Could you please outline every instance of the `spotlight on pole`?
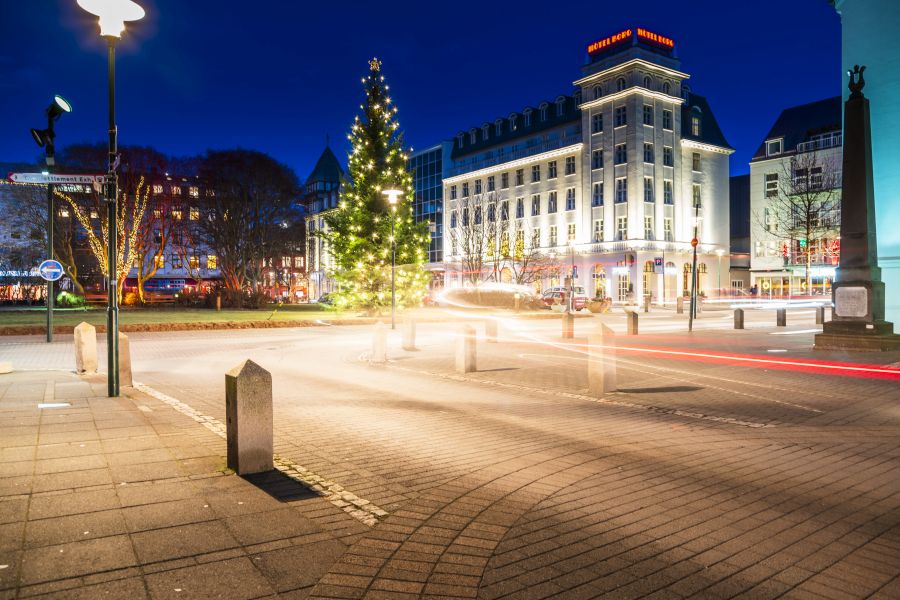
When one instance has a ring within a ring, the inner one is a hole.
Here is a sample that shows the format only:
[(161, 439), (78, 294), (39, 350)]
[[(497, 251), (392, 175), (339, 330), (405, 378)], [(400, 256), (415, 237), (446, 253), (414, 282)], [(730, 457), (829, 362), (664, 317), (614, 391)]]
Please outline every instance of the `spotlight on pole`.
[(395, 221), (395, 211), (399, 198), (402, 194), (402, 191), (395, 189), (389, 189), (381, 192), (386, 196), (391, 207), (391, 249), (392, 253), (391, 274), (391, 328), (395, 330), (395, 310), (396, 304), (395, 279), (396, 248), (394, 227)]

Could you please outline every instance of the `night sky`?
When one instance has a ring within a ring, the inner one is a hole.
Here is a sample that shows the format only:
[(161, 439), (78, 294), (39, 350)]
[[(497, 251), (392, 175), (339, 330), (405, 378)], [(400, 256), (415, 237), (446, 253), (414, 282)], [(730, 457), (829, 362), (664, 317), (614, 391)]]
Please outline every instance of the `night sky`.
[[(728, 140), (738, 150), (732, 157), (732, 174), (748, 172), (747, 162), (782, 108), (840, 94), (840, 18), (826, 0), (696, 0), (687, 4), (661, 0), (634, 2), (493, 2), (461, 0), (454, 2), (313, 2), (289, 0), (139, 0), (149, 15), (131, 26), (119, 46), (118, 89), (120, 145), (150, 145), (171, 155), (193, 155), (208, 149), (241, 147), (261, 150), (294, 168), (302, 179), (309, 174), (328, 137), (342, 161), (347, 150), (346, 133), (364, 95), (360, 81), (373, 54), (382, 59), (407, 143), (418, 150), (454, 136), (456, 132), (572, 91), (571, 82), (578, 78), (588, 43), (624, 28), (641, 26), (673, 38), (693, 92), (706, 96)], [(45, 125), (43, 110), (56, 92), (67, 98), (76, 110), (57, 123), (57, 145), (106, 140), (106, 59), (94, 18), (77, 7), (74, 0), (0, 0), (3, 16), (0, 22), (0, 162), (35, 161), (40, 153), (27, 130)]]

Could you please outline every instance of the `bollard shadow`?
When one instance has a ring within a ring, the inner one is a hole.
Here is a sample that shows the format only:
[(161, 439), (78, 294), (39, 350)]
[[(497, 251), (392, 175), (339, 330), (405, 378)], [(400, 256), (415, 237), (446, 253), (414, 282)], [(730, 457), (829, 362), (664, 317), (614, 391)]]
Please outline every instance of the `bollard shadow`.
[(659, 387), (637, 388), (621, 388), (617, 390), (617, 392), (634, 394), (651, 393), (683, 392), (698, 391), (705, 388), (698, 386), (686, 386), (667, 386)]
[(268, 472), (245, 475), (241, 477), (280, 502), (290, 502), (318, 497), (316, 493), (306, 487), (301, 483), (289, 477), (277, 469)]
[(483, 369), (479, 369), (475, 372), (481, 373), (494, 372), (511, 371), (520, 370), (520, 367), (500, 367), (502, 368)]

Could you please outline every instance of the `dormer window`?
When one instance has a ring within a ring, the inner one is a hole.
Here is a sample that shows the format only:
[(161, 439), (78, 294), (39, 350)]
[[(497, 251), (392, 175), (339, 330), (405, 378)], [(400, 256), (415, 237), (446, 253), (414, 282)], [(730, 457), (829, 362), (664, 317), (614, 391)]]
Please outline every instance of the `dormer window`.
[(483, 140), (487, 140), (489, 135), (489, 125), (485, 123), (482, 127), (482, 138)]
[(516, 131), (517, 127), (517, 115), (513, 114), (509, 117), (511, 131)]
[(625, 89), (626, 85), (626, 81), (624, 77), (621, 77), (617, 79), (616, 84), (617, 91), (622, 91)]
[(697, 107), (693, 107), (691, 111), (691, 135), (697, 137), (701, 136), (701, 118), (702, 114), (701, 110)]
[(575, 104), (579, 106), (582, 102), (582, 93), (580, 89), (574, 92), (574, 96)]
[(471, 145), (476, 143), (476, 130), (472, 129), (469, 134), (470, 136), (470, 141)]
[(500, 136), (502, 132), (502, 120), (498, 118), (495, 122), (495, 134), (496, 136)]
[(663, 93), (667, 94), (671, 94), (671, 86), (670, 84), (667, 80), (663, 85)]
[(602, 85), (598, 85), (593, 88), (593, 93), (594, 99), (598, 99), (598, 98), (602, 97)]
[(561, 97), (556, 100), (556, 116), (562, 116), (564, 112), (564, 109), (565, 99)]
[(546, 102), (541, 104), (539, 108), (540, 112), (540, 120), (543, 122), (547, 120), (548, 116), (548, 105)]
[(766, 156), (772, 156), (777, 155), (782, 153), (783, 149), (782, 145), (783, 139), (777, 139), (775, 140), (768, 140), (766, 143)]
[(530, 126), (532, 121), (531, 117), (532, 113), (531, 109), (527, 109), (523, 112), (524, 118), (524, 124), (525, 128)]
[(457, 136), (458, 142), (458, 148), (463, 148), (464, 142), (464, 134), (460, 132)]
[(643, 80), (643, 86), (647, 89), (652, 89), (652, 80), (650, 76), (645, 76)]

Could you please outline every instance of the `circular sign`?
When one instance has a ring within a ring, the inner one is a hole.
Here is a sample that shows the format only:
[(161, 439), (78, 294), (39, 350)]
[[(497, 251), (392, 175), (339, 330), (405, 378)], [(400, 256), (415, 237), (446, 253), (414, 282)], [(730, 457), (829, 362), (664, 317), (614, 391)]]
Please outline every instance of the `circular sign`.
[(38, 269), (41, 277), (45, 280), (50, 281), (57, 281), (63, 276), (64, 272), (62, 264), (55, 260), (45, 260), (40, 265)]
[(697, 238), (693, 238), (691, 241), (691, 245), (692, 247), (696, 247), (697, 246), (699, 242)]

